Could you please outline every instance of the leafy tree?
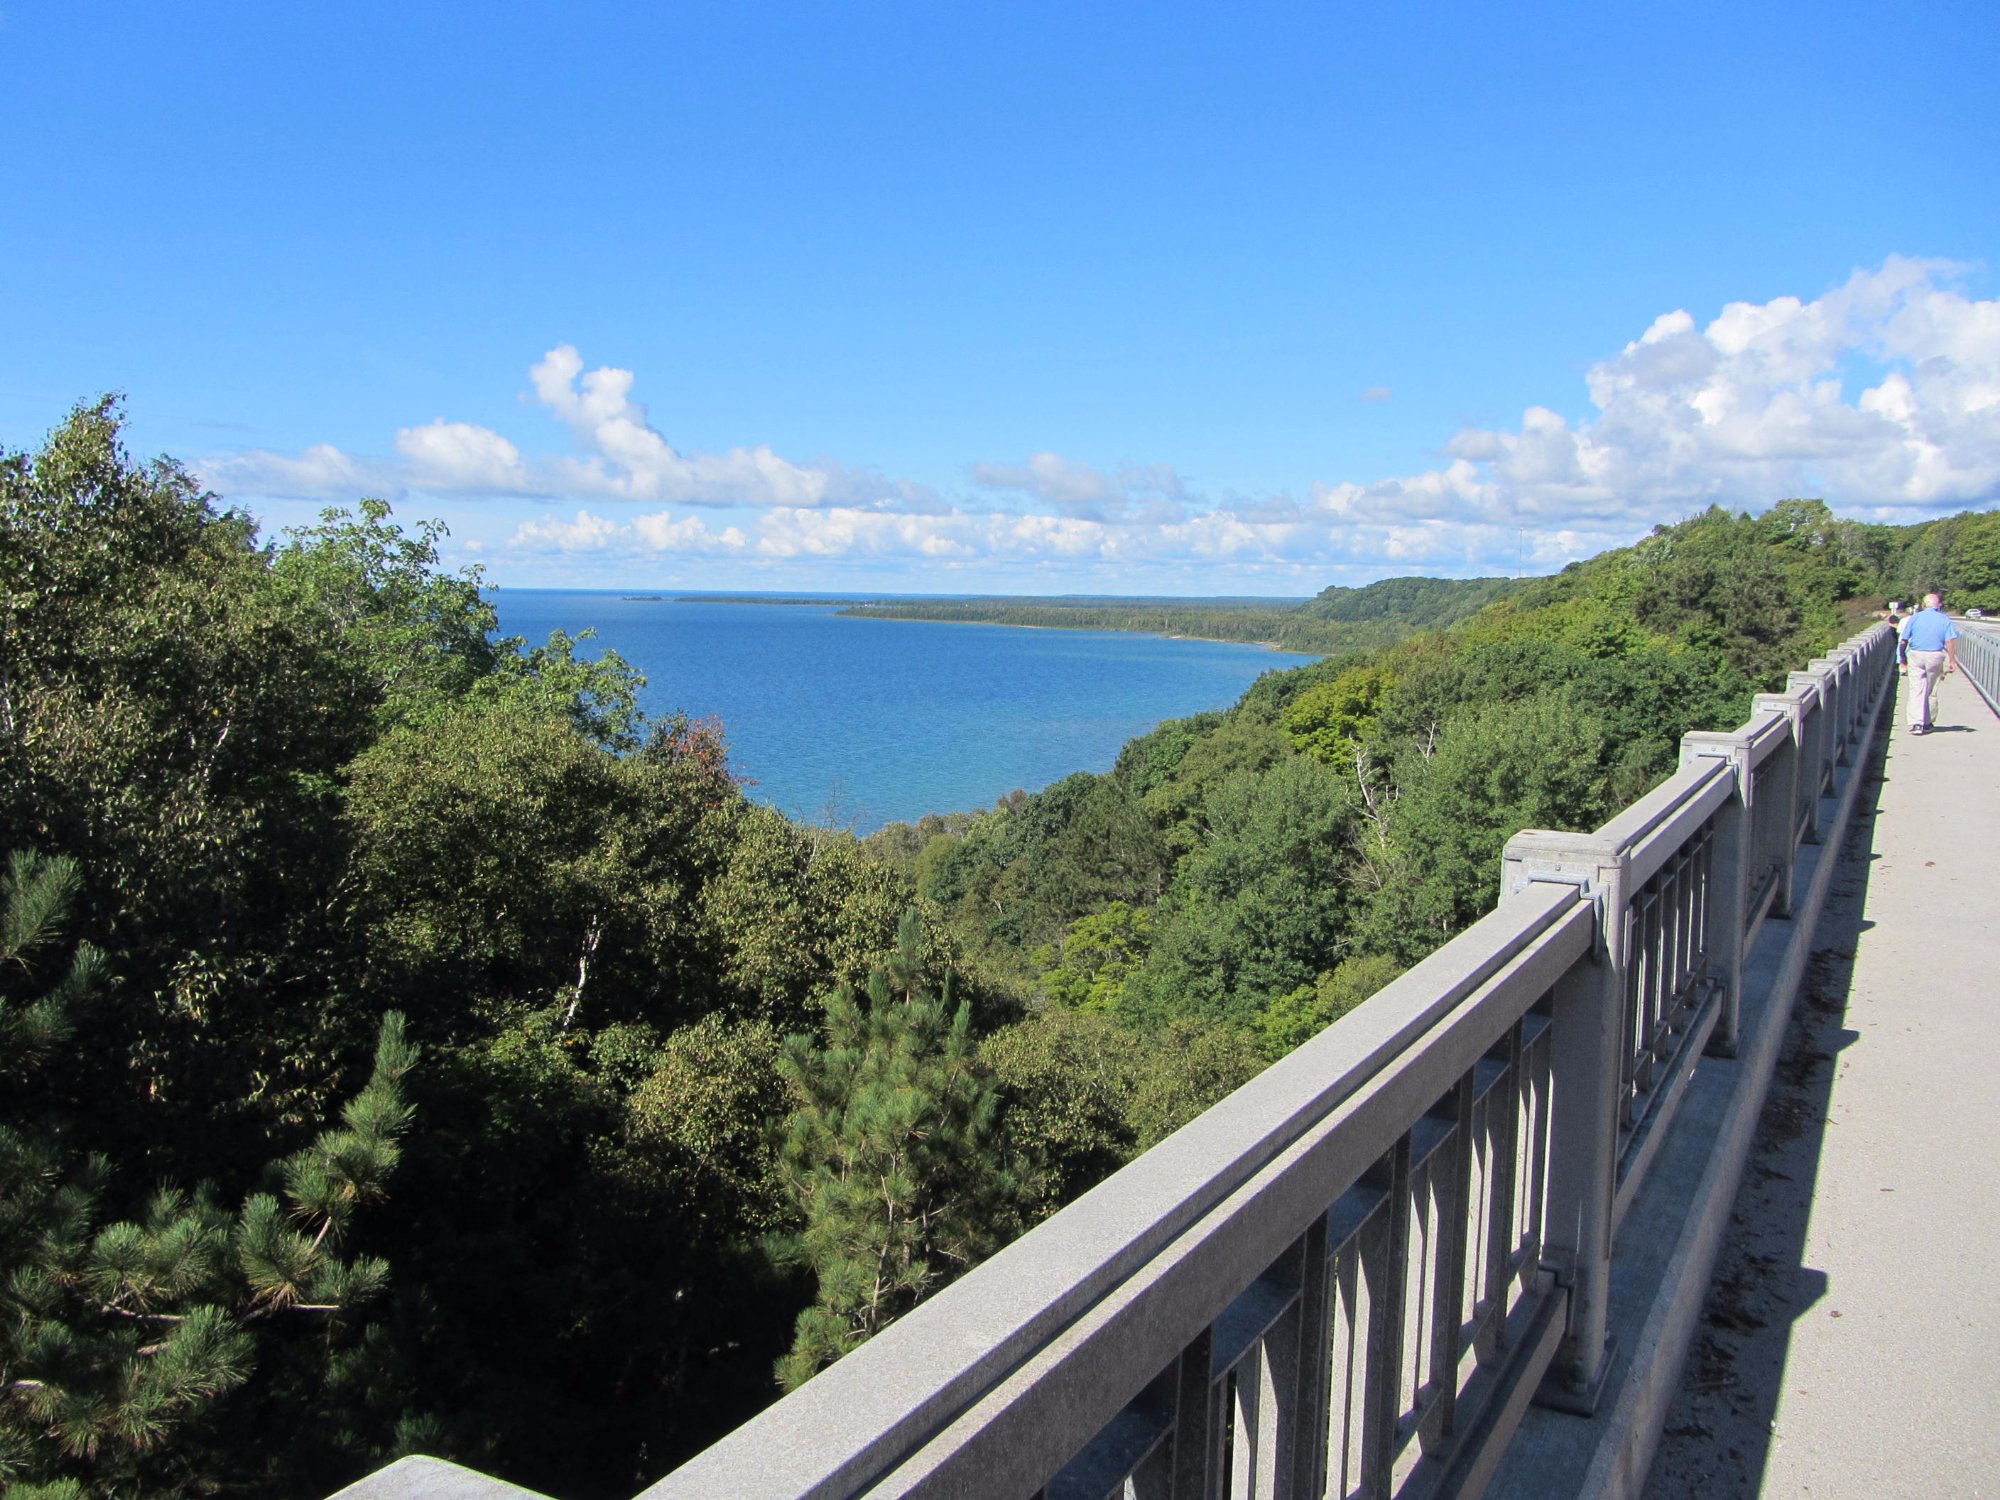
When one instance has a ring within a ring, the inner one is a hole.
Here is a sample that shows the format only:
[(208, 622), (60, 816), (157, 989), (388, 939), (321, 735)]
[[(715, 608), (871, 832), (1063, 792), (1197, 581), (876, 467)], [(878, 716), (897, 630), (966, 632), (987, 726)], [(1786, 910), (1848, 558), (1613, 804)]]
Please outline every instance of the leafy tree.
[(1282, 1057), (1366, 1000), (1402, 972), (1402, 966), (1386, 954), (1351, 955), (1316, 980), (1272, 1001), (1256, 1016), (1255, 1029), (1266, 1055), (1273, 1060)]
[(778, 1365), (779, 1382), (791, 1389), (862, 1342), (994, 1248), (1013, 1187), (995, 1152), (999, 1096), (976, 1051), (969, 1004), (954, 1005), (950, 975), (936, 998), (921, 989), (921, 925), (913, 910), (903, 921), (896, 960), (871, 974), (865, 1002), (843, 983), (826, 1002), (825, 1042), (801, 1033), (788, 1039), (780, 1067), (794, 1098), (780, 1154), (781, 1173), (805, 1223), (797, 1243), (819, 1286), (815, 1302), (799, 1316), (793, 1349)]
[(1144, 807), (1162, 829), (1169, 849), (1178, 857), (1200, 845), (1209, 834), (1208, 804), (1210, 795), (1235, 775), (1265, 771), (1288, 757), (1292, 749), (1283, 734), (1272, 725), (1233, 716), (1194, 744), (1180, 758), (1171, 777), (1158, 783), (1144, 795)]
[(1464, 713), (1448, 724), (1389, 815), (1387, 843), (1372, 850), (1367, 873), (1374, 892), (1361, 927), (1366, 949), (1412, 964), (1493, 906), (1498, 896), (1501, 851), (1507, 838), (1524, 827), (1587, 829), (1606, 814), (1608, 744), (1602, 725), (1565, 693), (1553, 692)]
[(1071, 923), (1060, 946), (1036, 950), (1046, 964), (1041, 979), (1049, 998), (1062, 1006), (1108, 1011), (1116, 1002), (1126, 980), (1141, 965), (1151, 944), (1154, 920), (1150, 910), (1120, 901)]
[[(725, 950), (723, 978), (744, 996), (753, 1013), (784, 1029), (797, 1030), (816, 1019), (818, 998), (833, 984), (865, 982), (868, 972), (894, 955), (899, 921), (912, 902), (912, 888), (891, 867), (867, 857), (851, 836), (802, 827), (769, 808), (746, 807), (737, 821), (725, 863), (704, 894), (704, 912)], [(926, 930), (926, 962), (936, 969), (945, 960)]]
[(1030, 1223), (1047, 1216), (1113, 1172), (1129, 1158), (1136, 1140), (1128, 1112), (1136, 1079), (1135, 1058), (1146, 1046), (1105, 1014), (1053, 1009), (996, 1031), (981, 1043), (980, 1058), (992, 1071), (1003, 1102), (1002, 1130), (1010, 1166), (1018, 1178), (1023, 1210)]
[(1355, 746), (1371, 731), (1379, 704), (1396, 679), (1386, 664), (1373, 663), (1351, 668), (1331, 680), (1309, 689), (1294, 699), (1281, 718), (1283, 729), (1295, 747), (1329, 764), (1345, 765), (1351, 761)]
[(778, 1067), (783, 1040), (766, 1020), (733, 1023), (715, 1012), (670, 1035), (655, 1056), (652, 1069), (626, 1101), (626, 1136), (631, 1145), (630, 1168), (674, 1211), (683, 1233), (698, 1234), (722, 1247), (742, 1247), (779, 1228), (786, 1216), (770, 1125), (786, 1113), (786, 1089)]
[(1119, 1005), (1124, 1014), (1152, 1025), (1167, 1016), (1193, 1014), (1244, 1025), (1259, 1006), (1307, 981), (1340, 956), (1349, 901), (1346, 876), (1353, 823), (1352, 801), (1342, 776), (1316, 760), (1293, 755), (1264, 774), (1239, 773), (1216, 788), (1205, 803), (1203, 818), (1212, 831), (1205, 844), (1185, 859), (1157, 919), (1155, 939), (1145, 965), (1129, 982)]
[(437, 545), (447, 532), (440, 522), (422, 521), (413, 536), (391, 523), (391, 507), (380, 499), (363, 499), (356, 514), (335, 507), (323, 511), (318, 526), (291, 529), (269, 553), (271, 584), (303, 614), (321, 616), (335, 627), (349, 660), (357, 664), (385, 723), (463, 694), (500, 668), (512, 644), (493, 641), (498, 615), (482, 594), (477, 573), (441, 573)]
[[(475, 695), (391, 728), (350, 764), (347, 810), (354, 834), (358, 908), (370, 925), (376, 980), (424, 1008), (424, 1023), (450, 1036), (472, 1021), (468, 999), (488, 999), (534, 1009), (559, 1000), (568, 1020), (602, 1021), (683, 1014), (709, 1003), (716, 961), (700, 907), (702, 892), (722, 862), (740, 795), (714, 748), (699, 735), (658, 734), (636, 755), (616, 757), (543, 705), (506, 696)], [(436, 1014), (437, 997), (457, 996), (457, 1014)]]
[(1182, 1016), (1170, 1020), (1144, 1047), (1126, 1114), (1138, 1150), (1148, 1149), (1246, 1083), (1262, 1069), (1265, 1059), (1243, 1032), (1196, 1017)]

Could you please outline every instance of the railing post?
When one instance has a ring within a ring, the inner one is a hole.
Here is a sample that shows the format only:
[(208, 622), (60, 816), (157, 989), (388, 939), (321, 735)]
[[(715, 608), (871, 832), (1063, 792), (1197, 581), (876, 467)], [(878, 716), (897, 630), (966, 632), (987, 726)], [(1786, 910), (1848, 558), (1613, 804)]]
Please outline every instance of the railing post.
[(1617, 1168), (1626, 1093), (1625, 1071), (1635, 1045), (1630, 1036), (1627, 863), (1622, 851), (1593, 836), (1531, 830), (1510, 838), (1503, 859), (1503, 898), (1539, 881), (1578, 886), (1595, 904), (1597, 937), (1591, 957), (1572, 966), (1554, 986), (1550, 1062), (1552, 1086), (1543, 1260), (1570, 1290), (1568, 1331), (1536, 1399), (1541, 1404), (1584, 1415), (1594, 1412), (1613, 1350), (1608, 1335), (1610, 1264)]
[(1801, 715), (1796, 722), (1801, 734), (1799, 769), (1800, 798), (1805, 818), (1802, 838), (1809, 843), (1821, 842), (1820, 801), (1829, 789), (1832, 761), (1827, 752), (1834, 737), (1832, 687), (1830, 676), (1810, 671), (1788, 673), (1786, 694), (1801, 701)]
[(1787, 718), (1789, 733), (1784, 742), (1753, 769), (1767, 833), (1775, 827), (1779, 834), (1763, 854), (1777, 864), (1776, 892), (1769, 914), (1787, 920), (1792, 914), (1792, 891), (1796, 862), (1801, 737), (1800, 704), (1788, 694), (1756, 694), (1752, 701), (1752, 715), (1777, 714)]
[(1826, 720), (1825, 749), (1829, 783), (1837, 767), (1848, 761), (1849, 711), (1861, 693), (1863, 678), (1858, 660), (1846, 654), (1811, 659), (1807, 670), (1822, 680), (1822, 700)]
[(1751, 871), (1755, 856), (1752, 774), (1747, 734), (1696, 730), (1682, 737), (1681, 766), (1720, 759), (1732, 767), (1735, 794), (1715, 814), (1709, 881), (1706, 956), (1709, 980), (1720, 990), (1719, 1015), (1707, 1049), (1716, 1056), (1735, 1056), (1740, 1030), (1743, 960), (1746, 944)]

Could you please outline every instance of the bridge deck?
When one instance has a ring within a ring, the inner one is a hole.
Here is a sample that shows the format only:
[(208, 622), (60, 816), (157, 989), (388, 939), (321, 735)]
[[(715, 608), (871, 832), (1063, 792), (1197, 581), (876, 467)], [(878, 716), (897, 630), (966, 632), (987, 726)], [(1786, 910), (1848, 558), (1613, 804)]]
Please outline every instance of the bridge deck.
[(1901, 697), (1876, 788), (1867, 788), (1815, 937), (1815, 959), (1793, 1021), (1695, 1347), (1651, 1473), (1647, 1500), (1758, 1495), (1859, 1497), (2000, 1495), (2000, 1307), (1991, 1260), (2000, 1232), (2000, 1100), (1995, 1100), (1993, 1057), (2000, 1044), (2000, 925), (1987, 869), (2000, 855), (2000, 722), (1961, 675), (1944, 680), (1939, 728), (1921, 739), (1907, 732)]

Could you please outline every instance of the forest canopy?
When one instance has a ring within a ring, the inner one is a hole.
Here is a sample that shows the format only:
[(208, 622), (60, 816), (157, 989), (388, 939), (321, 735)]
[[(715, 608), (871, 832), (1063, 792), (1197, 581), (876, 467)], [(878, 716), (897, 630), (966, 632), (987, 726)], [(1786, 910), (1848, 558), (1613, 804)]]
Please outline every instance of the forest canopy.
[(1957, 603), (2000, 608), (2000, 515), (1971, 513), (1905, 529), (1857, 524), (1801, 499), (1752, 515), (1714, 510), (1544, 580), (1394, 580), (1293, 605), (1296, 620), (1349, 632), (1324, 660), (1265, 674), (1233, 708), (1168, 722), (1126, 745), (1113, 770), (855, 838), (756, 805), (731, 773), (723, 725), (638, 712), (638, 674), (615, 654), (501, 638), (478, 576), (439, 565), (439, 531), (368, 499), (273, 539), (170, 461), (133, 462), (114, 401), (81, 406), (36, 451), (0, 452), (0, 1493), (14, 1497), (321, 1494), (406, 1451), (439, 1453), (561, 1497), (628, 1496), (1348, 1011), (1492, 905), (1502, 843), (1521, 826), (1588, 828), (1670, 770), (1684, 730), (1740, 723), (1752, 694), (1841, 637), (1885, 598), (1940, 587)]

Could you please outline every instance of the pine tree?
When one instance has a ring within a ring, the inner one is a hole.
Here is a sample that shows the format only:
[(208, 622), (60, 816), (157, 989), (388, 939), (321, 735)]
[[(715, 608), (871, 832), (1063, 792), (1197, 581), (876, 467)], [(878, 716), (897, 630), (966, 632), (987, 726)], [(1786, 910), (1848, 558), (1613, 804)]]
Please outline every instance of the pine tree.
[(922, 928), (914, 909), (901, 921), (897, 956), (870, 975), (865, 1001), (843, 983), (826, 1002), (825, 1043), (801, 1034), (789, 1038), (780, 1068), (795, 1097), (779, 1156), (784, 1181), (805, 1221), (797, 1246), (819, 1282), (817, 1300), (798, 1317), (793, 1349), (777, 1365), (780, 1384), (792, 1389), (864, 1341), (980, 1258), (1001, 1238), (1012, 1192), (997, 1151), (998, 1092), (977, 1054), (969, 1003), (954, 1004), (950, 973), (935, 997), (923, 988), (920, 959)]
[[(212, 1488), (213, 1470), (194, 1437), (220, 1401), (252, 1377), (264, 1329), (280, 1316), (336, 1318), (383, 1291), (388, 1269), (381, 1260), (338, 1253), (357, 1209), (381, 1198), (411, 1114), (400, 1082), (416, 1058), (398, 1014), (382, 1023), (372, 1077), (343, 1110), (343, 1124), (269, 1169), (275, 1191), (254, 1193), (232, 1214), (209, 1187), (156, 1189), (137, 1218), (107, 1223), (103, 1205), (114, 1185), (112, 1166), (100, 1155), (73, 1161), (55, 1124), (18, 1119), (0, 1121), (0, 1490), (11, 1500), (71, 1500), (86, 1495), (168, 1495)], [(104, 956), (78, 943), (54, 984), (32, 996), (38, 961), (53, 953), (81, 880), (74, 862), (16, 852), (0, 880), (0, 1083), (17, 1099), (36, 1066), (61, 1044), (107, 978)]]

